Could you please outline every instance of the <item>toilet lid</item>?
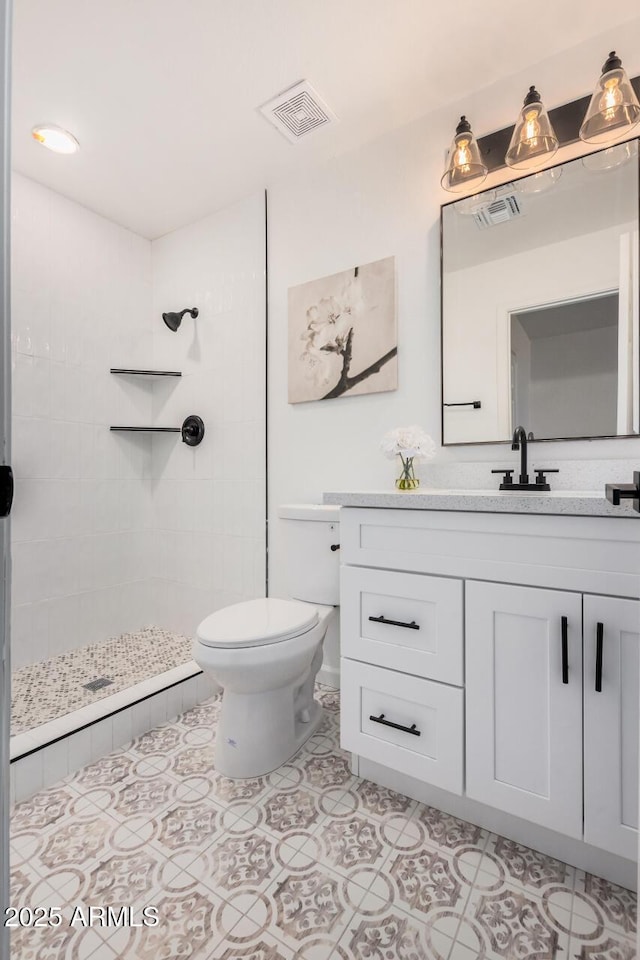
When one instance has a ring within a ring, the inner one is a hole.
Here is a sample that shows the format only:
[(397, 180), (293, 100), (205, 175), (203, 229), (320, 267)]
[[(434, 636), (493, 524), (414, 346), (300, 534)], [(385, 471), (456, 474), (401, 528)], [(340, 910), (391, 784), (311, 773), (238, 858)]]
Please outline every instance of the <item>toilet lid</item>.
[(226, 607), (210, 615), (197, 627), (197, 638), (207, 646), (229, 648), (259, 646), (279, 642), (305, 633), (318, 622), (318, 613), (316, 608), (310, 604), (273, 598), (267, 598), (243, 602)]

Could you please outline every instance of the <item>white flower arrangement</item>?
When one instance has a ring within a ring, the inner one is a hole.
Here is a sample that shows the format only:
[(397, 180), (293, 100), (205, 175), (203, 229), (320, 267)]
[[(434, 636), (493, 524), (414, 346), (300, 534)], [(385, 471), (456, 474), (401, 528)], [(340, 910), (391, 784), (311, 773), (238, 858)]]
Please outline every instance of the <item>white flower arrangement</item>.
[(385, 434), (380, 445), (382, 451), (388, 459), (394, 459), (395, 456), (399, 455), (405, 458), (414, 458), (422, 460), (432, 460), (436, 453), (436, 445), (431, 436), (427, 434), (417, 425), (407, 427), (399, 427)]
[(420, 481), (415, 477), (414, 466), (414, 460), (430, 460), (434, 458), (437, 448), (433, 439), (418, 426), (414, 425), (407, 427), (399, 427), (385, 434), (379, 447), (388, 460), (400, 456), (402, 463), (402, 475), (395, 481), (398, 489), (405, 490), (416, 489)]

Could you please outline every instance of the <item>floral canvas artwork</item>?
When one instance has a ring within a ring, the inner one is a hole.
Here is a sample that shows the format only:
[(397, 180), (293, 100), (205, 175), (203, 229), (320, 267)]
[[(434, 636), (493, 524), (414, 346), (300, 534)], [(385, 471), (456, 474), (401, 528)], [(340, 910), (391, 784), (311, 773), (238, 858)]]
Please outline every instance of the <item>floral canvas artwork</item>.
[(390, 257), (290, 288), (288, 301), (289, 321), (289, 403), (295, 403), (393, 390), (397, 389), (397, 337), (395, 271), (395, 257)]

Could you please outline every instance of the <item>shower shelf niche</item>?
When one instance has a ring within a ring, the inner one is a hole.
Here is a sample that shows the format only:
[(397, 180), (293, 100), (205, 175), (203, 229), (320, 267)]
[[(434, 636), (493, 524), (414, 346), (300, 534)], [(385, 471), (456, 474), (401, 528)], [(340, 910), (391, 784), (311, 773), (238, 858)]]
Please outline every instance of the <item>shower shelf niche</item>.
[(109, 373), (114, 374), (141, 377), (149, 380), (169, 378), (178, 378), (182, 377), (182, 373), (178, 371), (147, 370), (143, 369), (115, 368), (111, 368)]

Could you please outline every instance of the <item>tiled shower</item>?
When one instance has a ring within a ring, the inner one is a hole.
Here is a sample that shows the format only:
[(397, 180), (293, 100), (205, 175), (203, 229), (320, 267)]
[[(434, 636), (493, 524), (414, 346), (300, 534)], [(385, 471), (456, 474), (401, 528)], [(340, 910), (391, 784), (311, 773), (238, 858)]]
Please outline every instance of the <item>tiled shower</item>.
[[(14, 469), (17, 481), (12, 527), (13, 561), (12, 644), (15, 714), (14, 733), (24, 736), (18, 754), (31, 753), (47, 739), (59, 739), (159, 690), (158, 675), (170, 686), (199, 673), (191, 658), (191, 637), (200, 619), (222, 606), (265, 594), (265, 205), (262, 193), (152, 242), (19, 175), (13, 175), (12, 247)], [(111, 425), (179, 427), (188, 414), (199, 414), (206, 426), (202, 444), (189, 448), (177, 434), (111, 432)], [(198, 320), (186, 317), (177, 333), (163, 325), (162, 312), (198, 306)], [(180, 372), (180, 378), (111, 374), (113, 368)], [(113, 681), (96, 690), (84, 688), (96, 679)], [(171, 712), (169, 692), (160, 710)], [(40, 783), (39, 765), (29, 782)], [(189, 699), (198, 700), (194, 678)], [(74, 725), (71, 710), (83, 710)]]

